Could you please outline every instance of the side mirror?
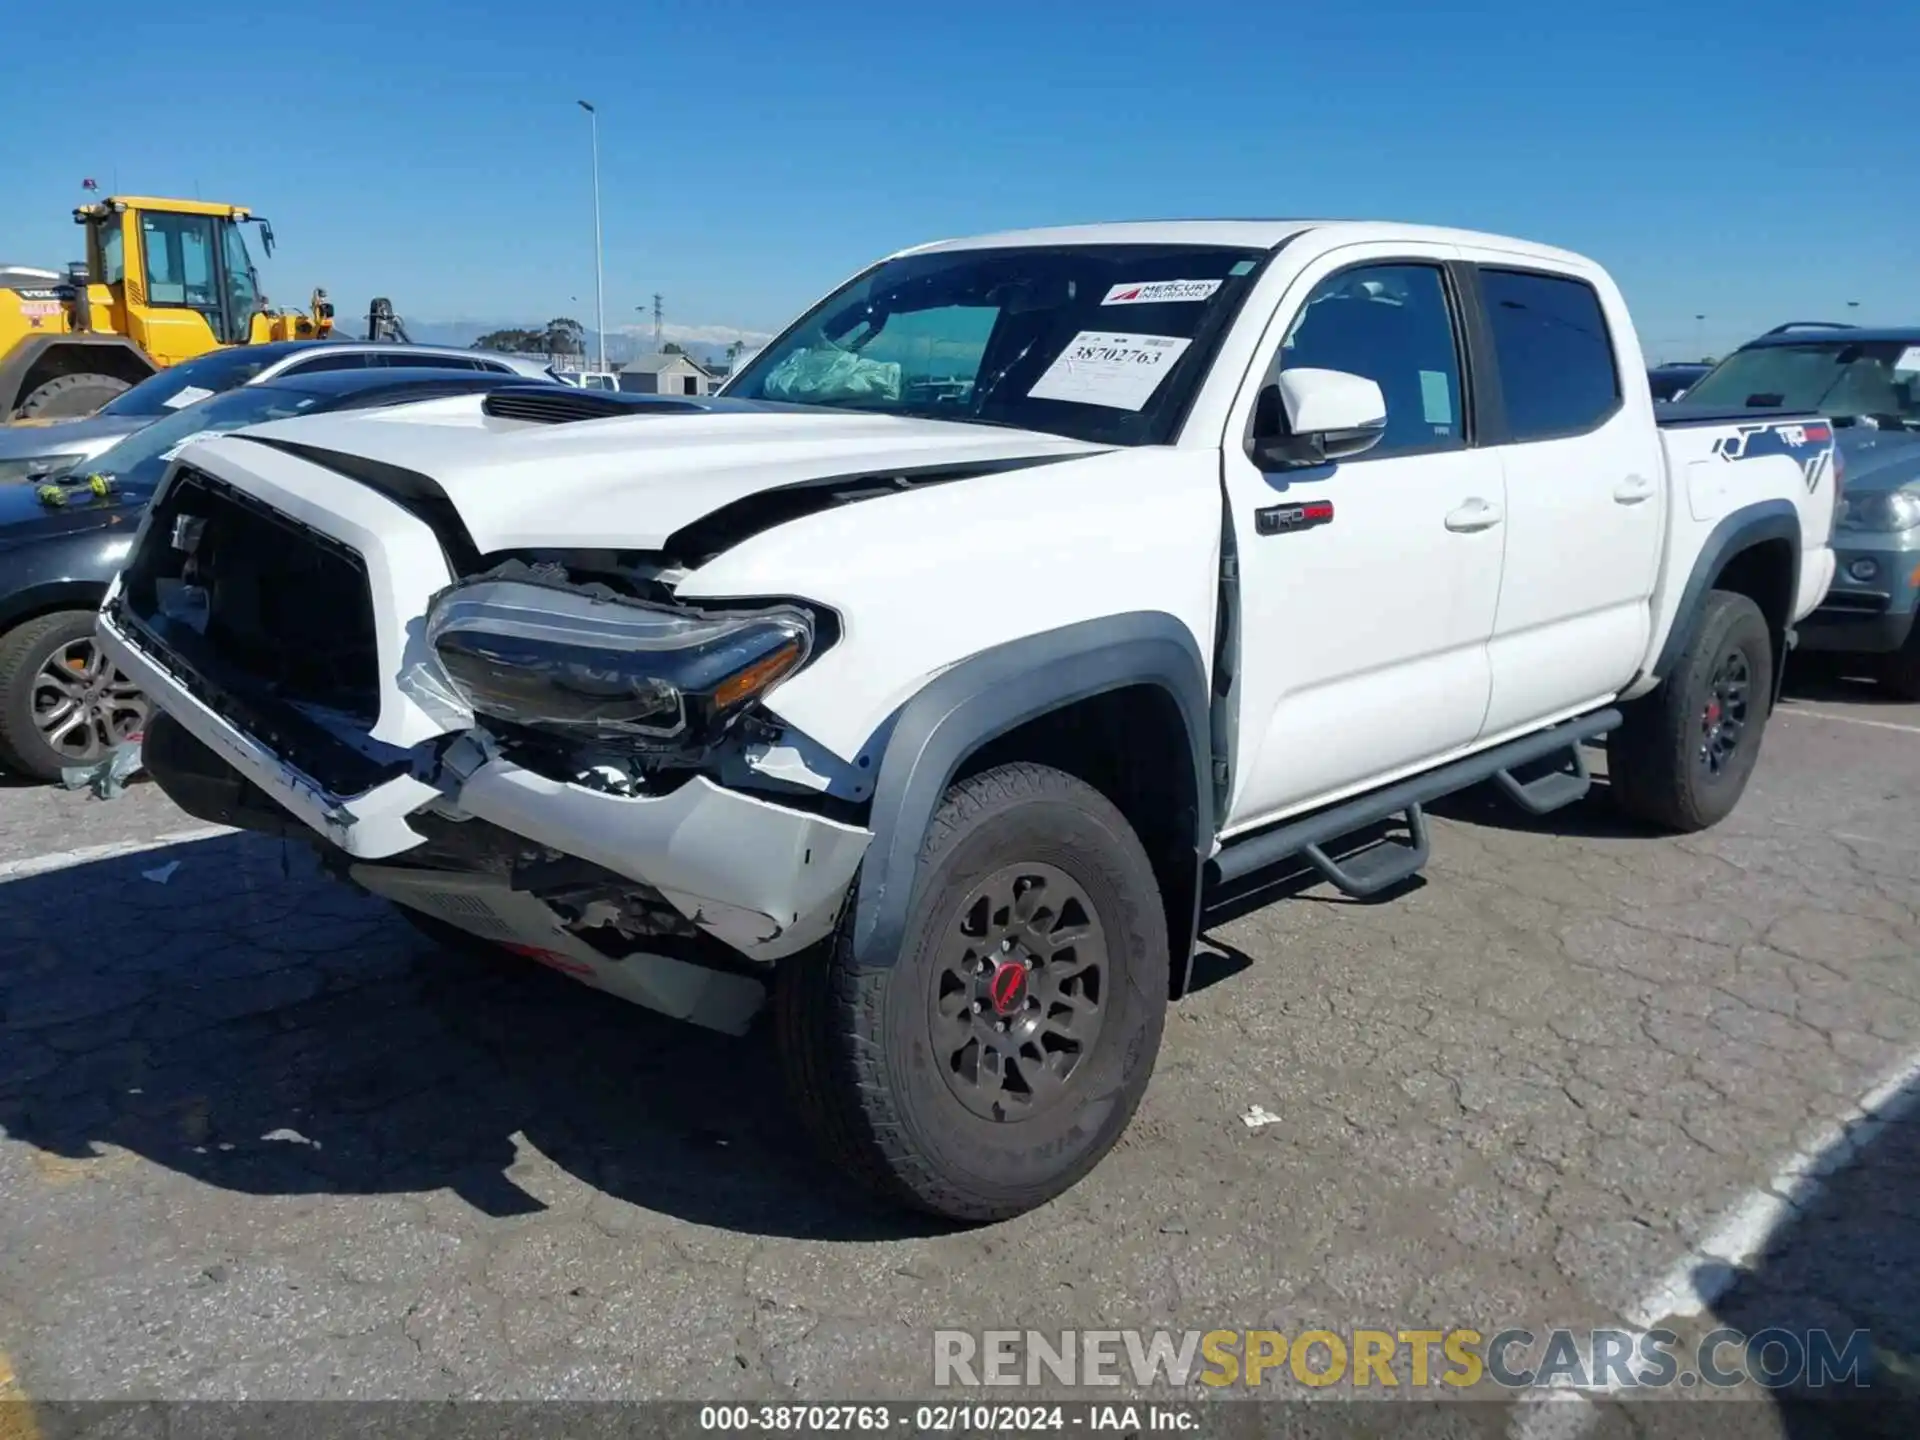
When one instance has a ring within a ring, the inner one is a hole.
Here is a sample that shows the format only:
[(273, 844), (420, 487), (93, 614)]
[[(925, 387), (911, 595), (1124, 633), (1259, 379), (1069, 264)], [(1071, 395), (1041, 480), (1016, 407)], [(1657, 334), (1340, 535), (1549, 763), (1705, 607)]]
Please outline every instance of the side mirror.
[(1281, 371), (1276, 382), (1264, 388), (1257, 400), (1248, 454), (1262, 470), (1310, 467), (1356, 456), (1374, 447), (1384, 434), (1388, 416), (1382, 391), (1374, 380), (1340, 371), (1304, 368)]

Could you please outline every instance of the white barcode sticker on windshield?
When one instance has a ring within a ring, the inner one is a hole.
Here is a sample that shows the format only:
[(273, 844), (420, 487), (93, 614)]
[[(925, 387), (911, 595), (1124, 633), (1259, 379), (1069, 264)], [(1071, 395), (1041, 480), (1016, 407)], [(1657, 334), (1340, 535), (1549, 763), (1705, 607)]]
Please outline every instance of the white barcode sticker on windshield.
[(1029, 390), (1029, 397), (1096, 405), (1138, 412), (1144, 407), (1170, 369), (1192, 342), (1188, 338), (1086, 331), (1078, 333)]
[(1171, 280), (1113, 285), (1100, 303), (1104, 306), (1176, 302), (1194, 302), (1206, 300), (1220, 288), (1220, 280)]
[(196, 403), (213, 395), (214, 391), (199, 386), (187, 385), (162, 402), (167, 408), (177, 409)]
[(1904, 372), (1920, 372), (1920, 347), (1910, 347), (1905, 348), (1896, 360), (1893, 367), (1895, 371)]

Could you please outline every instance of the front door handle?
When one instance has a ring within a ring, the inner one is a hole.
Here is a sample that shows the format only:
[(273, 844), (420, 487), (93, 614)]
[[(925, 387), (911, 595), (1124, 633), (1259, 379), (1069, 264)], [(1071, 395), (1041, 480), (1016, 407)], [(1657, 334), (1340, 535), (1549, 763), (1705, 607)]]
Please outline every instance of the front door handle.
[(1474, 496), (1446, 515), (1444, 523), (1448, 530), (1457, 533), (1472, 533), (1487, 530), (1501, 523), (1504, 512), (1499, 504)]
[(1638, 504), (1652, 497), (1655, 489), (1653, 481), (1647, 477), (1638, 474), (1625, 477), (1616, 487), (1613, 492), (1615, 502), (1624, 505)]

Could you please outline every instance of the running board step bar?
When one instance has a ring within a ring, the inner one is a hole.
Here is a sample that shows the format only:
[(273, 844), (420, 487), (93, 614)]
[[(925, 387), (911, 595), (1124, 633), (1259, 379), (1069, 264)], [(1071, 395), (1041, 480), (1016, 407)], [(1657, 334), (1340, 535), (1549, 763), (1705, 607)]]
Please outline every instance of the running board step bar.
[(1408, 807), (1403, 818), (1410, 836), (1405, 843), (1386, 839), (1337, 861), (1329, 857), (1321, 844), (1310, 843), (1301, 847), (1300, 854), (1328, 881), (1351, 898), (1369, 898), (1408, 880), (1425, 866), (1431, 852), (1423, 808), (1417, 803)]
[(1502, 791), (1520, 808), (1535, 816), (1542, 816), (1583, 799), (1591, 789), (1592, 777), (1580, 745), (1569, 746), (1572, 757), (1573, 770), (1553, 770), (1522, 783), (1509, 768), (1501, 769), (1492, 777)]
[[(1210, 862), (1214, 884), (1231, 883), (1294, 857), (1303, 858), (1345, 894), (1365, 899), (1412, 876), (1426, 863), (1429, 846), (1422, 805), (1496, 777), (1508, 795), (1533, 814), (1543, 814), (1585, 794), (1592, 781), (1578, 747), (1620, 726), (1621, 712), (1610, 708), (1555, 726), (1276, 827), (1231, 840)], [(1398, 816), (1403, 814), (1409, 831), (1408, 843), (1384, 842), (1339, 862), (1329, 858), (1326, 847), (1356, 832)], [(1522, 785), (1510, 772), (1568, 750), (1574, 753), (1575, 772), (1554, 772)]]

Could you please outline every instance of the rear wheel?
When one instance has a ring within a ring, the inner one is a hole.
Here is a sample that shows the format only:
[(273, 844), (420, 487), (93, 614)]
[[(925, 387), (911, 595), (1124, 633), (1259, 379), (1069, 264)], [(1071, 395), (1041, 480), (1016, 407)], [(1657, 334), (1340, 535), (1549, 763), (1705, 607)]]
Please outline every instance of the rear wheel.
[(1756, 763), (1773, 691), (1773, 649), (1766, 620), (1750, 597), (1716, 590), (1710, 594), (1688, 646), (1671, 673), (1653, 693), (1626, 707), (1623, 724), (1608, 736), (1609, 783), (1617, 804), (1633, 817), (1673, 831), (1688, 832), (1709, 828), (1731, 812), (1743, 793)]
[(929, 828), (916, 871), (917, 904), (896, 962), (884, 968), (856, 968), (844, 935), (783, 966), (775, 997), (776, 1039), (796, 1106), (833, 1163), (891, 1201), (963, 1221), (994, 1221), (1030, 1210), (1070, 1188), (1114, 1146), (1144, 1093), (1162, 1036), (1168, 984), (1168, 946), (1161, 900), (1149, 858), (1126, 820), (1104, 796), (1072, 775), (1022, 762), (987, 771), (952, 788)]
[(97, 646), (93, 611), (61, 611), (29, 621), (0, 637), (0, 762), (38, 780), (57, 780), (63, 768), (85, 766), (104, 760), (115, 747), (138, 737), (147, 723), (151, 704), (130, 679), (117, 670)]
[(33, 389), (21, 401), (16, 410), (17, 418), (48, 420), (82, 418), (93, 414), (129, 388), (128, 383), (113, 376), (95, 373), (78, 373), (54, 377)]

